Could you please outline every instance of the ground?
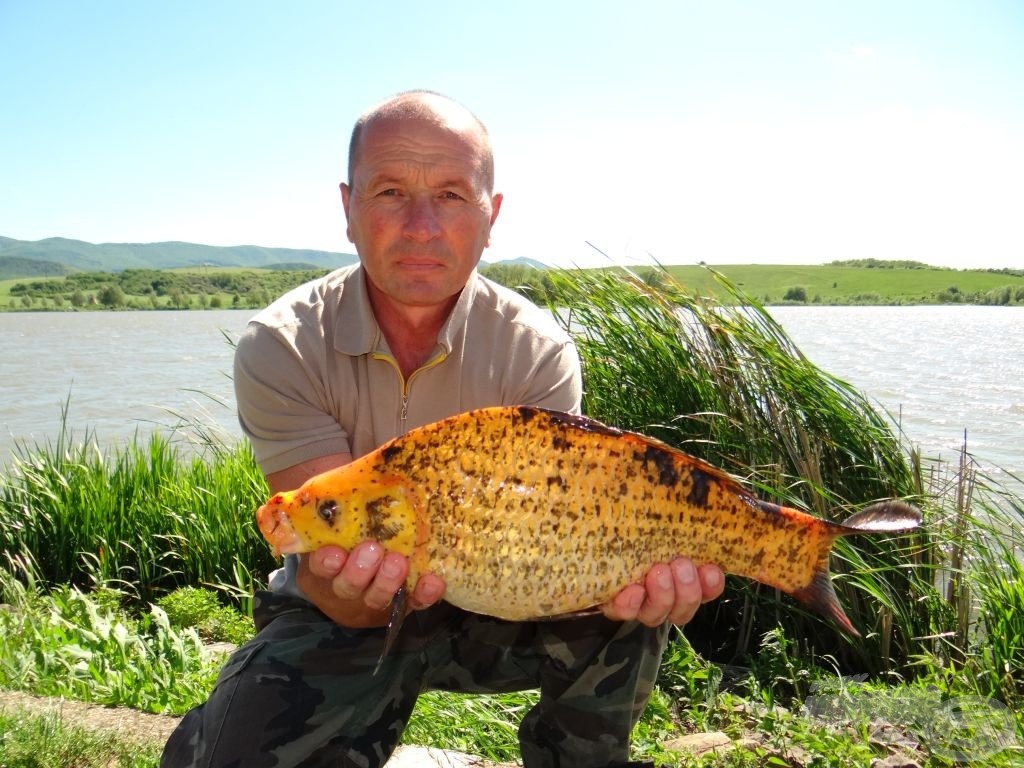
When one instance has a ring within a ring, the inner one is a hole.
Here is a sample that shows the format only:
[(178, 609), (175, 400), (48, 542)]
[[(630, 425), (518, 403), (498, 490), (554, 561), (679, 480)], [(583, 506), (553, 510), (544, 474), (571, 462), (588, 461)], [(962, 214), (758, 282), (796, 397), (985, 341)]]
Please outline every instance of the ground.
[[(103, 730), (115, 733), (120, 739), (148, 743), (163, 743), (181, 718), (141, 712), (133, 709), (110, 707), (64, 699), (39, 697), (17, 692), (0, 691), (0, 711), (25, 710), (36, 713), (56, 712), (64, 722), (91, 730)], [(514, 764), (494, 764), (480, 758), (457, 752), (413, 746), (401, 746), (387, 764), (387, 768), (515, 768)]]

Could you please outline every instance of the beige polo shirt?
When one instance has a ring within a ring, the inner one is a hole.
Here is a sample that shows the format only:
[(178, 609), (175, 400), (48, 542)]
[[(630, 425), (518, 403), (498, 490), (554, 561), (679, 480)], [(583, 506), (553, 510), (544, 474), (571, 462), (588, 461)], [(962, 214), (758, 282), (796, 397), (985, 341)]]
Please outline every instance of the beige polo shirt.
[(250, 323), (237, 344), (234, 378), (239, 419), (265, 475), (325, 455), (349, 451), (357, 458), (405, 431), (450, 415), (483, 406), (529, 404), (578, 413), (580, 407), (581, 381), (579, 358), (573, 342), (546, 311), (474, 272), (442, 329), (430, 360), (404, 380), (372, 313), (361, 266), (345, 267), (293, 290), (259, 313)]

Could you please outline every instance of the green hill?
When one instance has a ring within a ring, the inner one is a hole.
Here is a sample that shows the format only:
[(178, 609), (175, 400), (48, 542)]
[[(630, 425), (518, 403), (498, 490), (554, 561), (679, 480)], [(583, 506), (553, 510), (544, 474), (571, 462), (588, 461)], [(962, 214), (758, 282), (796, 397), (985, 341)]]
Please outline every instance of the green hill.
[[(867, 259), (818, 265), (727, 265), (711, 267), (749, 295), (765, 304), (796, 303), (833, 304), (925, 304), (948, 303), (1019, 304), (1024, 302), (1024, 270), (960, 269), (934, 267), (915, 262), (890, 262)], [(722, 292), (709, 268), (698, 265), (687, 266), (669, 265), (664, 268), (676, 280), (695, 291), (710, 295)], [(653, 270), (639, 269), (640, 275), (650, 275)]]
[(271, 248), (249, 245), (223, 247), (172, 241), (156, 243), (110, 243), (96, 244), (65, 238), (49, 238), (37, 241), (24, 241), (0, 236), (0, 278), (58, 275), (78, 271), (116, 272), (128, 269), (169, 269), (185, 267), (271, 267), (284, 264), (299, 265), (316, 269), (329, 269), (355, 262), (356, 256), (352, 254), (301, 249)]
[(72, 273), (74, 269), (63, 264), (47, 260), (33, 260), (20, 257), (0, 256), (0, 280), (9, 278), (24, 277), (39, 277), (62, 276)]

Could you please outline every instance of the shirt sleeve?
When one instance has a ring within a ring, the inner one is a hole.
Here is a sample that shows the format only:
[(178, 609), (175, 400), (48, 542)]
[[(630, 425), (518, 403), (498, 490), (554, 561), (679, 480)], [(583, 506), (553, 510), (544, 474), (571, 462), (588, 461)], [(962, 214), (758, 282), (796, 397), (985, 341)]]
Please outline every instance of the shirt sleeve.
[(252, 445), (256, 461), (265, 475), (329, 454), (351, 452), (349, 437), (336, 419), (315, 360), (300, 354), (282, 336), (261, 323), (252, 322), (238, 340), (234, 360), (234, 385), (240, 426)]
[(520, 378), (522, 389), (512, 397), (512, 403), (537, 406), (570, 413), (579, 414), (581, 410), (582, 386), (581, 364), (577, 348), (572, 341), (556, 342), (545, 339), (544, 343), (536, 346), (525, 345), (524, 355), (530, 362), (530, 372)]

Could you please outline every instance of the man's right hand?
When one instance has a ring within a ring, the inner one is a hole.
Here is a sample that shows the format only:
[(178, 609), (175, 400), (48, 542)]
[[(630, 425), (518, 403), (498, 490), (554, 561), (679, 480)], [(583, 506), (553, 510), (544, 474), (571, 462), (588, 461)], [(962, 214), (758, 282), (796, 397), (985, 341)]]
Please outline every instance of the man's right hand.
[[(353, 628), (382, 626), (387, 623), (390, 612), (389, 608), (396, 592), (405, 584), (409, 567), (408, 559), (401, 554), (386, 551), (380, 543), (366, 540), (349, 551), (335, 546), (325, 546), (311, 553), (299, 556), (298, 585), (309, 599), (324, 613), (337, 623)], [(418, 581), (412, 593), (407, 598), (409, 609), (416, 610), (428, 607), (441, 599), (445, 590), (444, 580), (433, 574), (424, 574)]]

